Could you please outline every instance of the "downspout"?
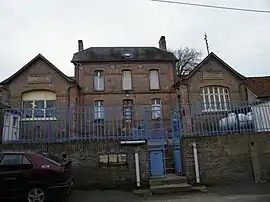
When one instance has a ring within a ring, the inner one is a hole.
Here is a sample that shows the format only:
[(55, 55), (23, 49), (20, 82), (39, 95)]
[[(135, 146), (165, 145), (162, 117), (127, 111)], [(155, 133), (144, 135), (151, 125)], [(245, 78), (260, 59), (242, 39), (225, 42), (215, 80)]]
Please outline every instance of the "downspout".
[(67, 119), (66, 128), (67, 133), (65, 133), (69, 136), (64, 138), (70, 138), (70, 137), (71, 133), (70, 135), (71, 128), (70, 123), (71, 125), (71, 116), (70, 112), (71, 114), (70, 105), (70, 101), (71, 103), (70, 98), (70, 89), (73, 87), (69, 86), (67, 90), (68, 98), (67, 110), (66, 113), (67, 113), (66, 116)]
[(136, 177), (136, 183), (138, 189), (140, 186), (140, 173), (139, 160), (139, 156), (138, 152), (135, 152), (135, 163)]
[(200, 183), (200, 177), (199, 168), (198, 159), (197, 150), (196, 143), (191, 144), (193, 145), (194, 160), (195, 166), (196, 181), (196, 183)]

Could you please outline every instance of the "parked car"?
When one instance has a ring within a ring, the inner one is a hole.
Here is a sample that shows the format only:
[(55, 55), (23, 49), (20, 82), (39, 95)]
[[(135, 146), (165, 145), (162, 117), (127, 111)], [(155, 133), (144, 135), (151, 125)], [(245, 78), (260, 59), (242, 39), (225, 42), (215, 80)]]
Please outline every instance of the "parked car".
[(29, 202), (42, 202), (53, 199), (60, 196), (69, 195), (71, 191), (73, 184), (73, 170), (71, 162), (63, 159), (51, 154), (44, 152), (35, 153), (27, 152), (4, 152), (0, 153), (0, 201), (2, 201), (1, 199), (23, 199)]

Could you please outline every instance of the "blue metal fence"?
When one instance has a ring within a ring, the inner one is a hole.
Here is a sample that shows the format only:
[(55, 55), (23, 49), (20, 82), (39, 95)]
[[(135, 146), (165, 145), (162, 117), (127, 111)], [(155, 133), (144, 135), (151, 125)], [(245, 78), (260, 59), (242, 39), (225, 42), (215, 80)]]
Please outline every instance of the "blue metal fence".
[(43, 142), (60, 141), (83, 140), (104, 140), (108, 139), (113, 140), (126, 140), (159, 139), (164, 139), (167, 134), (163, 124), (162, 109), (157, 107), (141, 105), (129, 105), (125, 106), (117, 107), (88, 106), (66, 107), (60, 107), (52, 109), (5, 109), (0, 112), (3, 117), (1, 125), (2, 131), (2, 142)]
[(215, 103), (215, 105), (196, 104), (192, 104), (180, 105), (181, 118), (181, 122), (183, 134), (188, 135), (199, 135), (222, 134), (244, 133), (247, 132), (263, 132), (270, 131), (270, 102), (257, 102), (249, 103), (245, 102), (239, 103), (234, 103), (226, 103), (226, 107), (218, 107), (221, 106), (225, 106), (224, 103)]

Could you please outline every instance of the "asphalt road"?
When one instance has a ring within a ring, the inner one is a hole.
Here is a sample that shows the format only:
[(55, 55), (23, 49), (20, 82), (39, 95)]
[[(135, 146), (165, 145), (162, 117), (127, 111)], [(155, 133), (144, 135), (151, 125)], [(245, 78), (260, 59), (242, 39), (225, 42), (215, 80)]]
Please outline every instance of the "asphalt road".
[(270, 183), (265, 185), (236, 186), (220, 187), (210, 189), (208, 193), (196, 193), (183, 195), (159, 196), (153, 196), (146, 198), (139, 197), (135, 196), (131, 193), (118, 191), (74, 191), (68, 200), (65, 200), (65, 202), (229, 202), (270, 202)]

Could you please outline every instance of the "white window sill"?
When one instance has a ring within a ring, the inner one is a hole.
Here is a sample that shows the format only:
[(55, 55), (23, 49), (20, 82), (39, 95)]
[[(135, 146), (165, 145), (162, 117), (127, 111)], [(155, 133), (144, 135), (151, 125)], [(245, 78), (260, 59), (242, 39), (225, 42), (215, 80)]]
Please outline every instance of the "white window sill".
[(34, 118), (36, 117), (32, 118), (22, 118), (21, 121), (37, 121), (42, 120), (40, 121), (46, 120), (51, 121), (55, 121), (58, 119), (55, 117), (43, 117), (45, 118), (39, 117)]

